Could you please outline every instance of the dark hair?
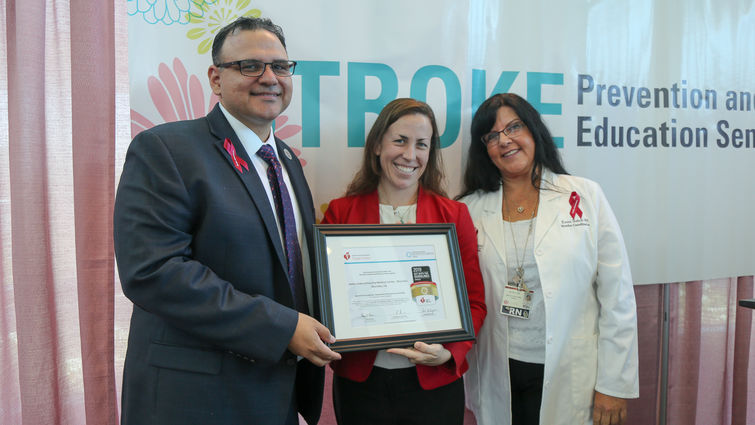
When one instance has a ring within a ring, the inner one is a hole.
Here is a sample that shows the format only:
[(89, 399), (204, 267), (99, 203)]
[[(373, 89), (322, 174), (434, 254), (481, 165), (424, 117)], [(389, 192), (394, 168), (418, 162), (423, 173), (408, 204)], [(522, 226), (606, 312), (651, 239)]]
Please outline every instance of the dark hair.
[(374, 191), (377, 187), (382, 174), (379, 157), (375, 152), (382, 141), (383, 137), (391, 125), (403, 116), (411, 114), (420, 114), (425, 116), (429, 119), (432, 129), (429, 155), (425, 170), (420, 177), (419, 182), (423, 189), (430, 191), (442, 196), (446, 196), (443, 186), (444, 180), (442, 161), (440, 153), (440, 139), (435, 117), (431, 107), (424, 102), (409, 98), (400, 98), (392, 101), (383, 108), (369, 132), (365, 142), (362, 165), (347, 188), (346, 196), (365, 194)]
[(252, 31), (257, 30), (265, 30), (273, 34), (278, 38), (285, 49), (286, 49), (285, 37), (280, 26), (274, 24), (270, 19), (266, 18), (243, 17), (242, 16), (218, 31), (214, 38), (212, 49), (212, 60), (215, 65), (221, 63), (220, 54), (224, 43), (228, 35), (237, 33), (241, 31), (248, 30)]
[(468, 153), (468, 157), (463, 180), (463, 190), (457, 199), (472, 193), (480, 189), (486, 192), (497, 191), (502, 183), (500, 172), (488, 155), (486, 146), (481, 140), (482, 136), (491, 131), (496, 122), (498, 110), (502, 107), (507, 106), (513, 109), (516, 114), (525, 125), (532, 135), (535, 146), (534, 162), (531, 177), (532, 185), (539, 189), (539, 182), (543, 166), (558, 174), (568, 174), (563, 166), (559, 152), (550, 133), (537, 110), (523, 98), (513, 93), (494, 94), (482, 103), (474, 115), (471, 126), (471, 142)]

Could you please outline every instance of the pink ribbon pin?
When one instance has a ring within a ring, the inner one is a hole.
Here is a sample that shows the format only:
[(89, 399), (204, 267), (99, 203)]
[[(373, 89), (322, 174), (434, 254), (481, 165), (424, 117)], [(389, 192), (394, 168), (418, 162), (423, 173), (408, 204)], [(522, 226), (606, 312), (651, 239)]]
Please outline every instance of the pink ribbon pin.
[(226, 151), (230, 154), (232, 161), (236, 169), (241, 173), (243, 173), (242, 167), (248, 171), (249, 169), (248, 164), (241, 158), (237, 154), (234, 146), (231, 142), (229, 138), (226, 138), (224, 142), (224, 147)]
[(576, 214), (582, 219), (582, 211), (579, 207), (580, 197), (575, 190), (570, 194), (569, 202), (571, 206), (570, 214), (573, 220)]

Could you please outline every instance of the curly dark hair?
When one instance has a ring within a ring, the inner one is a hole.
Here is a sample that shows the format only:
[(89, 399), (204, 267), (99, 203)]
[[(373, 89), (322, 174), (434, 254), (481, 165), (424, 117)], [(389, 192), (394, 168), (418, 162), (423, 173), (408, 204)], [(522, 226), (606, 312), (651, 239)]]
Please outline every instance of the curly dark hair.
[(485, 145), (481, 140), (482, 136), (491, 131), (497, 119), (497, 113), (500, 108), (506, 106), (512, 108), (522, 122), (526, 125), (533, 137), (535, 147), (534, 164), (531, 175), (531, 179), (533, 186), (539, 189), (539, 183), (543, 166), (558, 174), (568, 174), (564, 167), (558, 150), (550, 133), (537, 110), (523, 98), (513, 93), (494, 94), (482, 103), (474, 115), (471, 126), (471, 142), (464, 174), (462, 192), (457, 199), (470, 194), (478, 190), (489, 192), (497, 191), (502, 183), (501, 174), (489, 156)]

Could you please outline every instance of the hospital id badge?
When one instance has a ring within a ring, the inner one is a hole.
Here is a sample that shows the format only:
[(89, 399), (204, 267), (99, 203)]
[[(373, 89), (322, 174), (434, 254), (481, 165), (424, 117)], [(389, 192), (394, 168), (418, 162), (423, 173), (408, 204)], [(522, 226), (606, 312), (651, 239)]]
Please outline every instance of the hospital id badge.
[(512, 282), (505, 287), (501, 307), (501, 313), (508, 316), (524, 319), (529, 319), (529, 315), (531, 308), (533, 291), (528, 291), (526, 287), (521, 287), (515, 286)]

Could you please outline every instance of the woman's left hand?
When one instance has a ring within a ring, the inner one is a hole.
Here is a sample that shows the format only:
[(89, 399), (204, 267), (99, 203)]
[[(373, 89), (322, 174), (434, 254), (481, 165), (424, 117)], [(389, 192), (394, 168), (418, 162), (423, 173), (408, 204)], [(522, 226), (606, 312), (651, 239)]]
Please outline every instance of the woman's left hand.
[(414, 343), (414, 346), (409, 348), (392, 348), (387, 350), (387, 352), (404, 356), (408, 358), (412, 363), (430, 366), (438, 366), (443, 364), (450, 360), (452, 356), (449, 350), (448, 350), (440, 344), (427, 344), (419, 341)]
[(594, 425), (622, 425), (626, 423), (627, 409), (627, 403), (626, 399), (611, 396), (595, 391), (593, 413), (593, 421)]

